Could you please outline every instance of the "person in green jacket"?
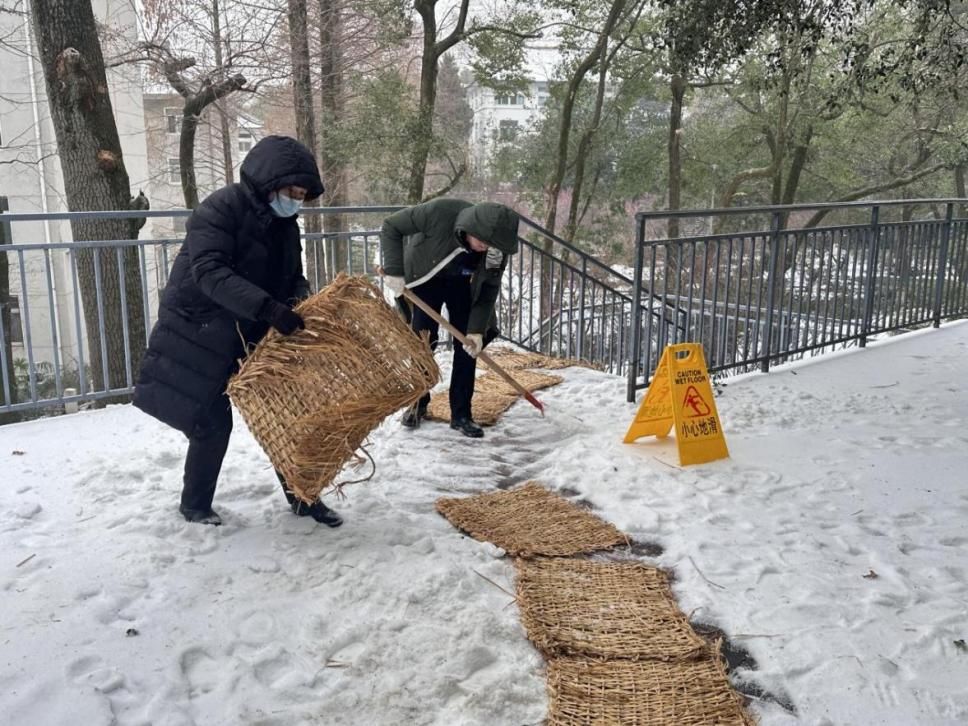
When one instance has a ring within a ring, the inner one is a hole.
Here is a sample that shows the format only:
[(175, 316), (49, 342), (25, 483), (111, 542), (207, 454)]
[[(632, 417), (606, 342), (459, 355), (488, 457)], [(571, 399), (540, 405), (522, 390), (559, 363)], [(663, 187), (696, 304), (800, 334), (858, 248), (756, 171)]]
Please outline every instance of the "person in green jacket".
[[(474, 391), (476, 357), (497, 333), (494, 311), (508, 257), (518, 252), (518, 213), (503, 205), (489, 202), (475, 204), (458, 199), (440, 198), (398, 211), (384, 220), (380, 236), (386, 285), (398, 299), (407, 287), (437, 312), (446, 304), (450, 322), (466, 336), (466, 347), (455, 340), (450, 389), (451, 427), (472, 438), (482, 438), (483, 430), (473, 422), (471, 401)], [(432, 348), (436, 343), (438, 326), (434, 320), (418, 308), (413, 311), (411, 326), (416, 332), (429, 331)], [(406, 427), (416, 427), (425, 414), (430, 398), (429, 393), (404, 415), (402, 422)]]

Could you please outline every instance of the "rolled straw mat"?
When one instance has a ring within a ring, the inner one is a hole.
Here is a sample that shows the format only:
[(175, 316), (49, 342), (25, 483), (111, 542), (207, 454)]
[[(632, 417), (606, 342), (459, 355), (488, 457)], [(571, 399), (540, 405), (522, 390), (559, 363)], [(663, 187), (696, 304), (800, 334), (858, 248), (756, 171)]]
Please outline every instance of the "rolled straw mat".
[(439, 381), (439, 371), (426, 342), (414, 334), (397, 313), (388, 306), (379, 290), (365, 278), (340, 275), (332, 284), (295, 307), (306, 323), (306, 329), (286, 337), (272, 329), (246, 358), (226, 389), (251, 431), (295, 495), (303, 501), (313, 502), (350, 460), (359, 461), (356, 452), (370, 432), (388, 415), (413, 403)]
[(695, 633), (673, 599), (666, 576), (661, 570), (636, 563), (618, 563), (571, 559), (519, 559), (514, 562), (517, 570), (517, 598), (522, 620), (529, 637), (546, 656), (581, 655), (597, 658), (684, 660), (698, 657), (706, 653), (706, 642)]
[(551, 660), (548, 665), (549, 716), (546, 723), (551, 726), (753, 726), (754, 720), (745, 712), (740, 698), (731, 687), (717, 654), (700, 660), (677, 662), (645, 661), (596, 661), (566, 658)]
[(441, 498), (436, 501), (436, 509), (455, 526), (479, 540), (492, 542), (512, 555), (525, 557), (535, 555), (563, 556), (608, 549), (628, 542), (627, 537), (612, 525), (548, 490), (536, 482), (530, 482), (519, 488), (461, 498)]

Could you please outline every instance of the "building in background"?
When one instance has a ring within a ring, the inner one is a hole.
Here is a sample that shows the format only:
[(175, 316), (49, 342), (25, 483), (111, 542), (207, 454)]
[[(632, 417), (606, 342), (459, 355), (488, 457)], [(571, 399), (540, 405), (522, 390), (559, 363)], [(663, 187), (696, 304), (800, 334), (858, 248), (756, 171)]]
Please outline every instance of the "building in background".
[(476, 173), (486, 172), (490, 161), (501, 142), (513, 141), (522, 133), (526, 132), (539, 117), (549, 98), (549, 83), (552, 78), (555, 65), (560, 59), (559, 49), (549, 46), (535, 46), (528, 49), (526, 72), (527, 80), (525, 88), (515, 92), (501, 92), (482, 85), (469, 74), (464, 74), (467, 100), (474, 114), (469, 145), (471, 166)]
[[(241, 163), (254, 144), (265, 135), (264, 123), (251, 114), (226, 105), (224, 111), (227, 115), (229, 138), (223, 142), (220, 115), (223, 111), (211, 105), (203, 113), (196, 130), (195, 147), (195, 170), (200, 200), (231, 181), (239, 181)], [(149, 167), (152, 171), (144, 191), (151, 201), (152, 209), (184, 209), (185, 203), (180, 177), (179, 150), (183, 103), (183, 99), (177, 93), (145, 93), (143, 97), (144, 116), (143, 121)], [(180, 238), (184, 235), (186, 217), (156, 218), (151, 220), (152, 238), (174, 237)], [(231, 158), (231, 173), (226, 173), (226, 157)]]
[[(23, 0), (0, 11), (0, 162), (0, 193), (12, 213), (39, 213), (68, 211), (53, 125), (50, 118), (43, 70), (37, 56), (28, 0)], [(1, 303), (9, 308), (15, 329), (3, 331), (13, 342), (13, 359), (25, 357), (25, 341), (29, 337), (35, 363), (52, 362), (56, 355), (64, 365), (74, 364), (84, 327), (78, 317), (69, 252), (62, 249), (53, 251), (32, 250), (19, 255), (7, 252), (9, 267), (9, 294)], [(145, 142), (141, 71), (137, 66), (121, 65), (107, 70), (107, 80), (126, 168), (133, 190), (146, 185), (148, 178), (148, 162)], [(94, 0), (95, 16), (119, 35), (134, 41), (138, 39), (135, 5), (128, 0)], [(13, 243), (63, 243), (72, 241), (69, 222), (19, 222), (8, 227)]]

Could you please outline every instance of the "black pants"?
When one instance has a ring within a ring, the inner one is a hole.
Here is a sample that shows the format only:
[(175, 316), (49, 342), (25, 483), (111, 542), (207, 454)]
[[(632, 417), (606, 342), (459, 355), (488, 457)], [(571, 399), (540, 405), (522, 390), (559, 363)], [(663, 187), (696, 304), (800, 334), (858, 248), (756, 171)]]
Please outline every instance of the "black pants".
[[(220, 395), (209, 411), (207, 415), (189, 438), (189, 447), (185, 462), (181, 505), (187, 509), (206, 511), (211, 508), (221, 467), (227, 448), (233, 425), (230, 402), (227, 396)], [(276, 470), (277, 478), (290, 505), (298, 501), (289, 491), (284, 477)]]
[(189, 437), (189, 445), (185, 463), (181, 504), (183, 508), (205, 511), (211, 508), (219, 474), (227, 448), (232, 429), (232, 416), (230, 402), (227, 396), (220, 395)]
[[(413, 289), (413, 293), (423, 300), (427, 305), (439, 313), (445, 304), (447, 308), (449, 321), (462, 333), (466, 334), (471, 305), (471, 295), (470, 278), (466, 276), (438, 276)], [(472, 417), (471, 401), (474, 392), (476, 360), (464, 352), (463, 345), (454, 339), (454, 354), (449, 393), (452, 420)], [(438, 337), (438, 324), (419, 308), (414, 308), (411, 326), (416, 332), (429, 331), (431, 348), (436, 349)], [(428, 393), (420, 400), (420, 406), (425, 408), (431, 399)]]

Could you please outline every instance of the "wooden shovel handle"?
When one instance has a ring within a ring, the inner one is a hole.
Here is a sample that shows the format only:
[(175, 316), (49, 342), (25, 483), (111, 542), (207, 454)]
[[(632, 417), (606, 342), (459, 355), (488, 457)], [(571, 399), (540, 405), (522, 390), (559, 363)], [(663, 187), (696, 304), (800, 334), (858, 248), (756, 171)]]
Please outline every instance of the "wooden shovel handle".
[[(543, 413), (545, 408), (533, 395), (530, 391), (519, 383), (490, 357), (482, 350), (477, 357), (517, 390), (522, 396)], [(418, 307), (454, 336), (460, 342), (466, 346), (466, 337), (444, 318), (409, 289), (405, 288), (403, 294), (405, 298)]]

